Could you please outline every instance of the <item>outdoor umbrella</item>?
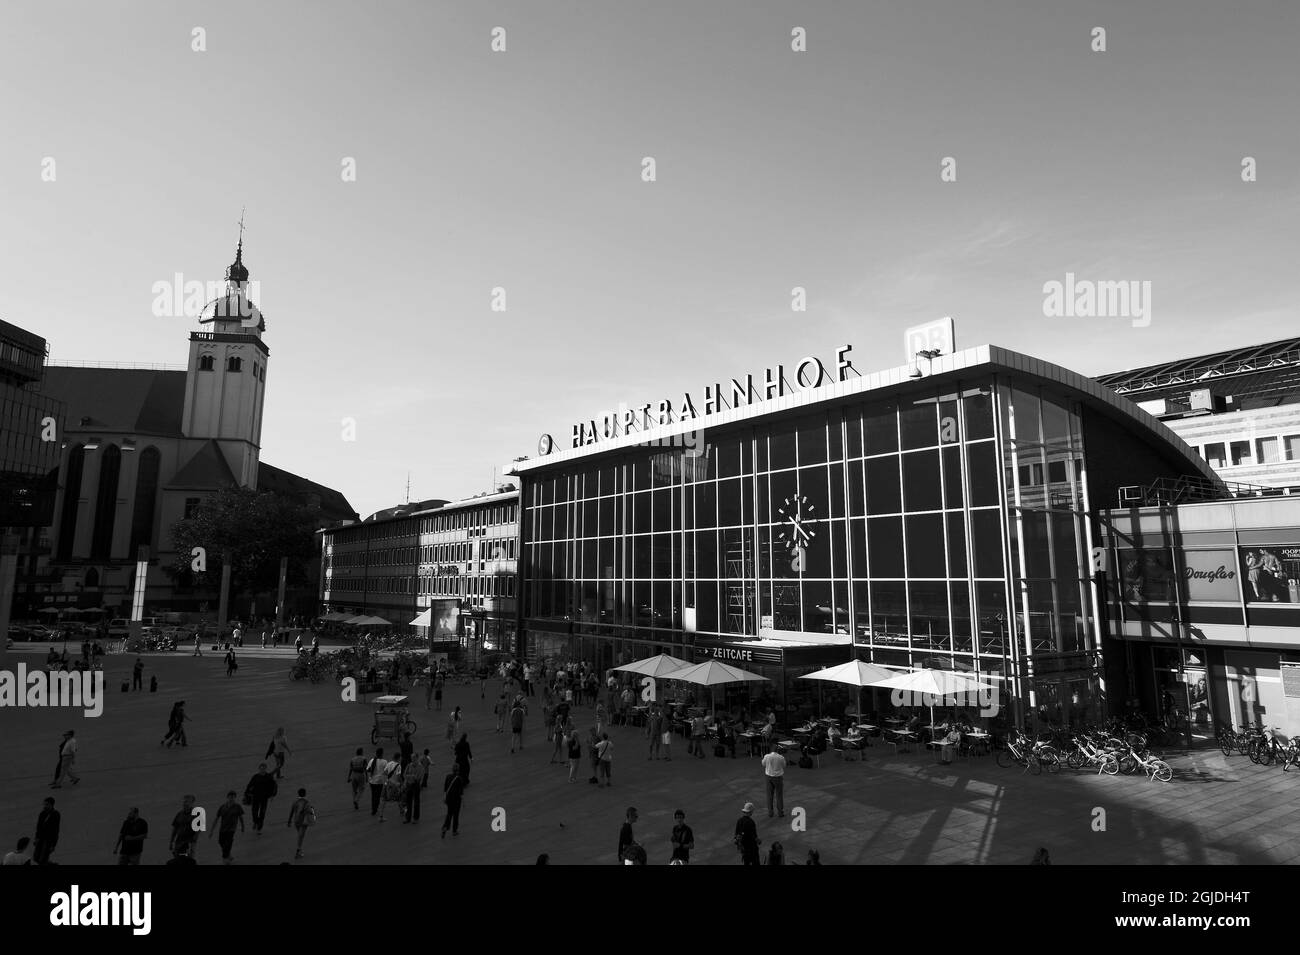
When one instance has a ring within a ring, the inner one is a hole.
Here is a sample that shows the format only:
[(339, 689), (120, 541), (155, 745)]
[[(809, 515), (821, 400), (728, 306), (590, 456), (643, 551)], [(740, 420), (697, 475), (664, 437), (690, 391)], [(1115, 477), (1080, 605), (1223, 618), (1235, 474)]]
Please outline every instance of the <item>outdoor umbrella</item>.
[(371, 615), (362, 615), (345, 621), (346, 625), (359, 626), (390, 626), (391, 622), (384, 618)]
[[(688, 662), (666, 654), (660, 654), (633, 663), (613, 668), (614, 670), (628, 672), (651, 677), (655, 679), (664, 678), (675, 678), (674, 674), (686, 668), (691, 666)], [(657, 701), (657, 686), (655, 697)]]
[(702, 663), (687, 667), (670, 674), (670, 679), (712, 687), (719, 685), (740, 682), (765, 681), (769, 679), (758, 674), (736, 668), (712, 659)]
[(859, 720), (861, 720), (861, 688), (876, 685), (897, 675), (895, 671), (859, 660), (855, 660), (799, 677), (799, 679), (816, 680), (850, 685), (858, 688)]
[(929, 705), (932, 727), (934, 722), (933, 712), (934, 700), (947, 698), (981, 689), (994, 689), (989, 685), (951, 671), (931, 669), (922, 669), (895, 675), (888, 679), (872, 684), (883, 688), (900, 689), (911, 693), (928, 695), (931, 699)]
[(431, 609), (426, 609), (415, 618), (409, 622), (409, 626), (422, 627), (431, 627)]

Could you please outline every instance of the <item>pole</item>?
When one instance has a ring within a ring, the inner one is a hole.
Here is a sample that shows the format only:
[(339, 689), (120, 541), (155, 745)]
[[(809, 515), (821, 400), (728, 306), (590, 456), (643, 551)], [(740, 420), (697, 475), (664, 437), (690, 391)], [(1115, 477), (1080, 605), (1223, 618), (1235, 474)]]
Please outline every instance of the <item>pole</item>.
[(224, 551), (222, 557), (222, 578), (219, 601), (217, 638), (219, 642), (227, 626), (229, 606), (229, 593), (231, 581), (231, 551)]
[(288, 565), (288, 557), (282, 557), (280, 561), (276, 611), (275, 630), (279, 631), (283, 625), (284, 621), (285, 600)]

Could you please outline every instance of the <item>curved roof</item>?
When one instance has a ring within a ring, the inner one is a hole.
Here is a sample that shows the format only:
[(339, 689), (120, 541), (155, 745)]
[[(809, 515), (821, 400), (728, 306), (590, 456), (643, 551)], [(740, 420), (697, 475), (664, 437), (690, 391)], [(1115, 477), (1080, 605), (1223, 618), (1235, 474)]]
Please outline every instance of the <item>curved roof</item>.
[(705, 416), (639, 431), (576, 448), (568, 448), (510, 465), (516, 474), (584, 459), (607, 452), (657, 443), (671, 446), (671, 438), (707, 428), (718, 428), (769, 415), (794, 411), (847, 398), (908, 390), (919, 386), (931, 388), (933, 380), (958, 379), (976, 374), (1010, 371), (1060, 385), (1078, 393), (1091, 407), (1122, 423), (1160, 439), (1189, 468), (1217, 486), (1222, 482), (1208, 464), (1168, 427), (1130, 401), (1089, 378), (1059, 366), (994, 345), (983, 345), (934, 358), (926, 363), (926, 373), (919, 379), (912, 377), (913, 366), (905, 365), (794, 393)]

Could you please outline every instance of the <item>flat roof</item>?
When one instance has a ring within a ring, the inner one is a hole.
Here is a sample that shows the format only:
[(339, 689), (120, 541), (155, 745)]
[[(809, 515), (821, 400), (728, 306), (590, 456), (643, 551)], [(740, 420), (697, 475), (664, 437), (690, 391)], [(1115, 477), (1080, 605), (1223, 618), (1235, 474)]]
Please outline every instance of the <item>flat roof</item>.
[[(922, 362), (898, 366), (815, 388), (801, 389), (782, 396), (685, 420), (681, 420), (574, 448), (569, 448), (506, 465), (505, 473), (519, 475), (583, 461), (608, 453), (645, 445), (673, 447), (673, 438), (708, 428), (724, 428), (772, 415), (797, 411), (846, 399), (921, 385), (933, 379), (959, 378), (974, 372), (1013, 371), (1064, 386), (1091, 400), (1094, 407), (1123, 423), (1154, 433), (1186, 458), (1184, 462), (1208, 480), (1219, 484), (1221, 478), (1174, 431), (1131, 401), (1090, 378), (1051, 363), (987, 343)], [(920, 378), (912, 377), (913, 368), (923, 370)]]

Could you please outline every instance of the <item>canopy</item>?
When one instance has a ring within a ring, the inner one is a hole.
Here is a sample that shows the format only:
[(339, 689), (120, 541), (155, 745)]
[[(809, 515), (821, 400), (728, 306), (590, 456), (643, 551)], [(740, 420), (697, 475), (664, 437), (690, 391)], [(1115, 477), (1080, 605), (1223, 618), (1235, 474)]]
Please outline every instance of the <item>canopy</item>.
[(384, 618), (376, 616), (361, 615), (345, 621), (346, 624), (352, 626), (391, 626), (391, 622)]
[(320, 619), (327, 622), (336, 622), (349, 619), (350, 615), (342, 612), (333, 612), (323, 616)]
[(691, 666), (688, 662), (666, 654), (660, 654), (656, 656), (637, 661), (631, 664), (613, 668), (617, 671), (622, 671), (660, 678), (669, 677), (677, 680), (676, 673)]
[(914, 671), (896, 674), (889, 678), (872, 684), (879, 687), (905, 690), (915, 694), (927, 694), (938, 697), (947, 697), (982, 689), (993, 689), (993, 686), (951, 671), (931, 669), (923, 669)]
[(426, 609), (415, 618), (410, 621), (408, 625), (418, 627), (431, 627), (431, 609)]
[(895, 671), (859, 660), (849, 662), (799, 677), (799, 679), (818, 680), (845, 684), (861, 688), (876, 685), (897, 675)]
[(671, 673), (668, 678), (701, 685), (712, 686), (735, 682), (754, 681), (767, 681), (769, 678), (730, 666), (713, 659)]

